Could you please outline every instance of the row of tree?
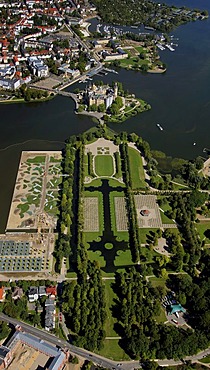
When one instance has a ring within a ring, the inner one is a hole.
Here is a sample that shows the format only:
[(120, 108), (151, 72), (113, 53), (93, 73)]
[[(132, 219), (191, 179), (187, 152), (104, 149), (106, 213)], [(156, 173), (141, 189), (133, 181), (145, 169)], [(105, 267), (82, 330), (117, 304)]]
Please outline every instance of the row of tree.
[(105, 338), (104, 325), (106, 317), (104, 286), (102, 280), (101, 272), (96, 262), (92, 262), (88, 261), (87, 268), (88, 279), (87, 278), (79, 282), (74, 281), (72, 282), (67, 281), (64, 283), (62, 297), (62, 310), (66, 317), (66, 321), (69, 328), (77, 335), (73, 336), (74, 344), (85, 348), (92, 351), (96, 349), (101, 349), (104, 338)]
[(136, 209), (135, 205), (134, 196), (132, 190), (130, 167), (128, 151), (128, 147), (127, 143), (123, 142), (120, 146), (120, 153), (122, 161), (122, 164), (123, 178), (126, 185), (126, 191), (125, 189), (127, 211), (129, 223), (129, 243), (131, 251), (132, 257), (133, 262), (138, 262), (140, 258), (140, 243), (138, 229), (138, 225)]

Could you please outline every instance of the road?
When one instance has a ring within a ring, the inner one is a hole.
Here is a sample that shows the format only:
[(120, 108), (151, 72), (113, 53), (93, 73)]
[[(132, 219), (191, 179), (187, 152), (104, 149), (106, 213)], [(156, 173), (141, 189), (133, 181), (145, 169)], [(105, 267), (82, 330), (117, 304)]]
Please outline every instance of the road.
[[(59, 339), (55, 336), (43, 330), (34, 327), (30, 325), (9, 317), (0, 312), (0, 319), (15, 326), (20, 325), (24, 331), (30, 334), (37, 336), (41, 339), (46, 341), (54, 345), (64, 348), (68, 348), (73, 354), (78, 355), (82, 357), (87, 360), (91, 361), (100, 366), (110, 369), (115, 369), (124, 370), (122, 369), (130, 370), (132, 366), (126, 363), (125, 367), (117, 366), (117, 362), (108, 359), (81, 348), (72, 345), (68, 342), (64, 340)], [(133, 368), (133, 362), (132, 365)], [(139, 362), (138, 365), (139, 367)]]
[[(105, 368), (119, 370), (132, 370), (135, 368), (141, 368), (139, 361), (122, 361), (119, 363), (116, 362), (94, 353), (81, 348), (75, 346), (64, 340), (58, 339), (56, 336), (45, 331), (34, 327), (30, 325), (9, 317), (1, 312), (0, 314), (0, 319), (15, 326), (20, 325), (24, 331), (28, 333), (39, 337), (39, 338), (59, 347), (63, 348), (67, 348), (74, 354), (82, 357), (87, 360), (94, 362), (96, 364)], [(188, 361), (195, 362), (204, 357), (210, 354), (210, 347), (205, 350), (200, 352), (193, 356), (187, 356), (184, 361)], [(155, 360), (159, 366), (176, 366), (182, 364), (184, 360), (170, 360), (166, 359), (162, 360), (157, 359)]]

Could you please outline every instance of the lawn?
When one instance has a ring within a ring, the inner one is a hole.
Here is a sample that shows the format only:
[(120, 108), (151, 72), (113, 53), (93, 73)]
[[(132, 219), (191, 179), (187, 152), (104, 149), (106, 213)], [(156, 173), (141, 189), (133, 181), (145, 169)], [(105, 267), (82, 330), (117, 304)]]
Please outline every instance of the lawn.
[(118, 339), (112, 339), (114, 340), (108, 339), (107, 338), (104, 342), (104, 345), (102, 349), (98, 352), (100, 355), (116, 361), (129, 361), (130, 359), (129, 357), (119, 345), (119, 343)]
[(204, 363), (210, 363), (210, 355), (208, 356), (207, 356), (199, 360), (199, 362), (206, 364)]
[(87, 250), (88, 258), (91, 261), (97, 261), (99, 264), (101, 268), (105, 267), (106, 263), (103, 256), (101, 255), (101, 251), (95, 251)]
[(166, 216), (164, 212), (160, 210), (161, 219), (163, 224), (174, 224), (174, 221)]
[(84, 243), (87, 243), (95, 241), (98, 242), (102, 239), (101, 238), (99, 234), (101, 233), (97, 232), (84, 232), (83, 235), (84, 239)]
[(142, 159), (139, 152), (136, 149), (128, 147), (129, 161), (130, 165), (130, 169), (132, 184), (132, 189), (144, 189), (146, 188), (145, 177), (143, 168)]
[(44, 156), (37, 156), (33, 158), (28, 158), (26, 162), (31, 163), (41, 163), (45, 162), (46, 157)]
[(132, 258), (131, 254), (130, 249), (129, 249), (125, 251), (121, 250), (117, 251), (117, 256), (115, 257), (114, 264), (117, 267), (125, 266), (129, 265), (134, 265), (133, 261), (132, 263)]
[(154, 229), (146, 228), (140, 228), (139, 231), (139, 235), (141, 244), (145, 244), (149, 242), (149, 240), (152, 236), (151, 234), (157, 230), (159, 229), (153, 228)]
[(205, 222), (196, 223), (195, 226), (200, 236), (201, 240), (205, 239), (206, 243), (210, 243), (210, 239), (205, 237), (204, 233), (205, 233), (206, 230), (210, 229), (210, 221), (205, 221), (207, 222), (203, 221)]
[(150, 277), (149, 280), (151, 283), (153, 287), (161, 286), (164, 287), (166, 283), (166, 279), (162, 278), (160, 278), (153, 276), (155, 277)]
[(101, 186), (102, 184), (102, 183), (101, 179), (97, 178), (95, 179), (94, 179), (90, 182), (92, 183), (85, 184), (85, 188), (86, 187), (92, 186), (97, 188)]
[(110, 155), (97, 155), (95, 158), (95, 171), (98, 176), (102, 176), (107, 177), (112, 176), (114, 173), (113, 157)]
[[(120, 187), (125, 187), (125, 184), (118, 181), (118, 180), (112, 178), (110, 179), (109, 180), (109, 186), (112, 187), (117, 187), (122, 186)], [(91, 184), (92, 186), (92, 183)]]
[(166, 315), (164, 310), (161, 306), (160, 313), (157, 317), (156, 315), (156, 319), (157, 323), (161, 324), (159, 323), (165, 323), (163, 322), (167, 321)]

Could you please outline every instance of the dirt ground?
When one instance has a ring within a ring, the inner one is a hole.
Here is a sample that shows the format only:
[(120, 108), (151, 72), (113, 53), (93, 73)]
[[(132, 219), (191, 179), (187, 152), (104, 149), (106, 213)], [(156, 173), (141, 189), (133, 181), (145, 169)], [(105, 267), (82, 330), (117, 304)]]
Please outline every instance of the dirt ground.
[(44, 368), (49, 358), (49, 357), (44, 354), (39, 352), (32, 348), (24, 344), (20, 343), (19, 342), (17, 349), (14, 354), (14, 357), (8, 368), (10, 370), (35, 370), (40, 366)]

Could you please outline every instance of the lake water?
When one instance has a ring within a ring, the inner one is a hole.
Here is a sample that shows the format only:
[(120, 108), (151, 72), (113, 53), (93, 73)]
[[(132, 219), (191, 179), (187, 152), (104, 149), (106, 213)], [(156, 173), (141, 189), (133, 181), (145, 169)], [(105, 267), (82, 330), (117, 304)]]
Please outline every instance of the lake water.
[[(168, 50), (160, 52), (162, 60), (168, 64), (167, 72), (161, 75), (153, 74), (144, 75), (130, 71), (121, 70), (118, 75), (110, 74), (103, 79), (106, 81), (119, 80), (123, 82), (124, 87), (151, 104), (152, 110), (137, 116), (119, 125), (110, 125), (115, 131), (125, 130), (129, 132), (134, 131), (148, 141), (152, 148), (165, 151), (168, 155), (192, 158), (202, 153), (204, 147), (210, 147), (210, 48), (209, 38), (210, 34), (210, 19), (199, 21), (179, 27), (173, 34), (178, 40), (179, 45), (174, 53)], [(66, 138), (71, 135), (80, 133), (94, 125), (93, 121), (89, 118), (84, 116), (76, 116), (73, 111), (74, 105), (70, 98), (58, 97), (48, 102), (37, 104), (22, 104), (0, 105), (0, 228), (0, 232), (4, 232), (20, 156), (22, 150), (40, 150), (61, 149)], [(210, 3), (203, 0), (197, 1), (191, 0), (187, 2), (176, 1), (170, 2), (176, 5), (183, 5), (210, 10)], [(158, 130), (156, 123), (160, 123), (164, 127), (164, 131)], [(81, 83), (78, 87), (84, 87)], [(194, 141), (198, 144), (193, 146)]]

